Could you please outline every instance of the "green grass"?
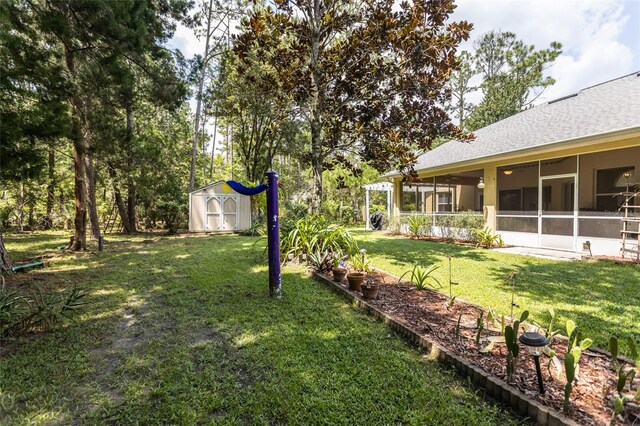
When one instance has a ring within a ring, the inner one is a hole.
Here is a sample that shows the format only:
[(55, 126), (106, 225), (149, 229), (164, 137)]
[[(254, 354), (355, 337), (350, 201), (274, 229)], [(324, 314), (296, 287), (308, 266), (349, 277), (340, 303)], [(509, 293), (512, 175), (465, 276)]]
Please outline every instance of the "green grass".
[[(303, 424), (512, 424), (520, 421), (484, 400), (449, 371), (423, 357), (381, 323), (374, 322), (324, 287), (304, 276), (302, 268), (283, 269), (284, 298), (280, 303), (267, 297), (267, 270), (262, 250), (253, 247), (256, 238), (229, 236), (190, 238), (157, 238), (147, 236), (131, 238), (109, 238), (105, 253), (68, 255), (54, 262), (52, 267), (30, 273), (35, 282), (52, 286), (73, 283), (90, 292), (91, 304), (81, 313), (77, 323), (54, 331), (20, 339), (0, 359), (0, 424), (84, 423), (95, 424), (272, 424), (276, 423)], [(31, 257), (65, 242), (64, 234), (27, 236), (5, 235), (9, 252)]]
[(509, 274), (516, 269), (519, 273), (516, 280), (516, 302), (521, 307), (515, 309), (514, 315), (528, 309), (531, 314), (530, 319), (546, 327), (550, 318), (548, 309), (552, 307), (557, 314), (556, 327), (563, 327), (567, 319), (573, 319), (582, 331), (582, 336), (592, 338), (596, 346), (607, 350), (610, 335), (616, 335), (625, 341), (621, 345), (621, 350), (627, 353), (626, 337), (630, 336), (640, 343), (640, 267), (636, 265), (619, 265), (612, 262), (570, 262), (554, 261), (495, 252), (488, 250), (450, 244), (430, 242), (397, 237), (390, 237), (378, 232), (353, 231), (361, 247), (366, 248), (374, 266), (399, 276), (417, 264), (424, 266), (436, 263), (443, 265), (434, 274), (444, 286), (439, 290), (447, 294), (449, 277), (447, 255), (452, 255), (453, 280), (460, 283), (452, 288), (454, 295), (500, 313), (510, 314), (511, 286), (505, 281)]

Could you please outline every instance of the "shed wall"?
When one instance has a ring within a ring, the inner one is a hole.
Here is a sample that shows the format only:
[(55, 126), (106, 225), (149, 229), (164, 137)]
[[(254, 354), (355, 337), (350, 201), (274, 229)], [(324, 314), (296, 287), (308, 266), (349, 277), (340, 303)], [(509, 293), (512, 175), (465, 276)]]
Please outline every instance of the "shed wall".
[(239, 194), (234, 191), (227, 193), (222, 192), (222, 186), (223, 182), (219, 182), (211, 186), (192, 192), (189, 197), (189, 232), (214, 232), (217, 230), (211, 229), (206, 229), (205, 224), (206, 207), (205, 200), (210, 196), (226, 196), (233, 195), (236, 199), (238, 203), (237, 226), (237, 231), (249, 229), (251, 226), (251, 202), (250, 197)]

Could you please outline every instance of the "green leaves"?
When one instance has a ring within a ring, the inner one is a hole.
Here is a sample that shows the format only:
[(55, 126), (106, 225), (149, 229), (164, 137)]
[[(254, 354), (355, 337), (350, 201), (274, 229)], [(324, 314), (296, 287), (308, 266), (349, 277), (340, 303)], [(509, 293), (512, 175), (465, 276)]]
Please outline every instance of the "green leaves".
[(413, 269), (402, 274), (399, 279), (399, 283), (406, 275), (410, 274), (410, 281), (415, 284), (418, 290), (423, 290), (429, 287), (435, 288), (434, 283), (438, 284), (438, 287), (442, 287), (442, 286), (438, 279), (433, 276), (434, 272), (442, 266), (437, 264), (433, 264), (425, 268), (424, 268), (419, 265), (415, 265)]

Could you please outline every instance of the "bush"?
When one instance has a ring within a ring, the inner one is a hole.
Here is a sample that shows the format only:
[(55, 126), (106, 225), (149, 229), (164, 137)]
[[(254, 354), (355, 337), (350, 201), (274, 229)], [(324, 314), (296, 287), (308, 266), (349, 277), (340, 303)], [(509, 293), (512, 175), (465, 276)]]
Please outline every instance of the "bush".
[(33, 294), (22, 295), (14, 291), (6, 290), (4, 282), (0, 291), (0, 338), (23, 334), (35, 330), (43, 330), (50, 329), (67, 320), (73, 321), (73, 315), (80, 306), (87, 304), (84, 300), (86, 294), (74, 287), (69, 293), (51, 294), (45, 294), (38, 286)]
[(484, 217), (471, 210), (458, 213), (456, 217), (456, 227), (458, 228), (457, 239), (477, 243), (478, 231), (482, 230), (485, 225)]
[(281, 252), (286, 260), (291, 254), (294, 258), (302, 255), (306, 255), (329, 252), (330, 253), (343, 253), (352, 254), (358, 252), (359, 249), (356, 241), (348, 232), (345, 227), (331, 223), (321, 215), (313, 215), (306, 218), (296, 221), (292, 228), (281, 229)]

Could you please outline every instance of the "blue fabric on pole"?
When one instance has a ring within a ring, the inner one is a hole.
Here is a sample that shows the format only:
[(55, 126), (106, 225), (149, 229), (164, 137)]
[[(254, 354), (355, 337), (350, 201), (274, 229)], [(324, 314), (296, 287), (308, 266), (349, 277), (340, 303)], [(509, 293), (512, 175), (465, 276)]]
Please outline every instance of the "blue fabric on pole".
[(241, 194), (250, 196), (258, 194), (266, 190), (269, 185), (263, 184), (259, 185), (255, 187), (251, 188), (245, 186), (236, 181), (230, 180), (225, 182), (235, 191)]

